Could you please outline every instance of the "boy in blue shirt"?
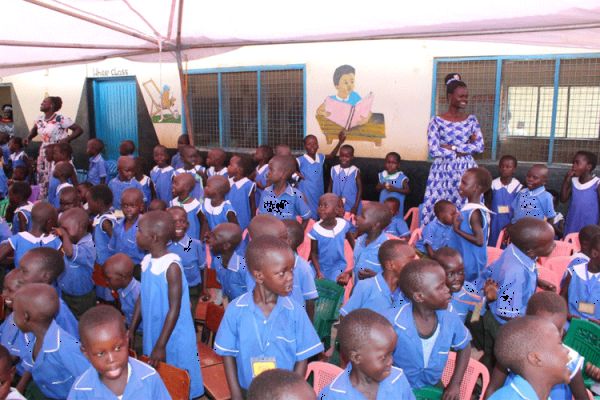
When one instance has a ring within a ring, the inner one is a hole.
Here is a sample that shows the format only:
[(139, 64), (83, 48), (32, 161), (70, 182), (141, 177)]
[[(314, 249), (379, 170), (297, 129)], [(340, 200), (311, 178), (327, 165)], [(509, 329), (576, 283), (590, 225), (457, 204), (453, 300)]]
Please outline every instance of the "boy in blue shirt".
[(168, 204), (172, 199), (172, 192), (171, 187), (175, 169), (170, 165), (168, 164), (169, 158), (167, 148), (162, 145), (156, 145), (153, 150), (153, 158), (156, 164), (150, 172), (150, 176), (155, 188), (157, 198)]
[(326, 400), (351, 400), (374, 399), (380, 400), (397, 399), (407, 400), (415, 399), (414, 395), (403, 370), (392, 365), (392, 356), (396, 347), (397, 337), (391, 324), (382, 315), (367, 309), (357, 309), (346, 316), (341, 322), (338, 328), (338, 337), (340, 344), (340, 352), (343, 359), (349, 360), (348, 366), (326, 387), (320, 392), (319, 399)]
[(177, 206), (182, 207), (186, 212), (189, 225), (187, 233), (191, 238), (200, 239), (201, 228), (200, 215), (201, 202), (191, 196), (191, 191), (194, 189), (195, 181), (191, 174), (181, 174), (173, 177), (172, 192), (173, 198), (170, 203), (170, 207)]
[(93, 138), (87, 141), (86, 153), (90, 157), (87, 177), (87, 181), (94, 185), (105, 184), (107, 179), (107, 172), (105, 160), (102, 155), (102, 151), (104, 150), (104, 143), (99, 139)]
[[(139, 182), (135, 178), (135, 160), (133, 157), (125, 156), (121, 156), (118, 160), (117, 165), (118, 171), (118, 175), (109, 182), (109, 187), (113, 193), (113, 205), (115, 210), (121, 210), (121, 199), (124, 191), (131, 188), (140, 190), (143, 194), (143, 189)], [(146, 200), (142, 197), (142, 204)]]
[(34, 204), (28, 200), (32, 192), (29, 183), (17, 181), (11, 184), (8, 191), (9, 205), (14, 209), (14, 213), (11, 230), (14, 235), (22, 231), (29, 231), (31, 228), (31, 212)]
[(73, 187), (73, 185), (70, 178), (75, 172), (73, 165), (69, 162), (65, 161), (62, 161), (55, 164), (53, 171), (53, 175), (54, 181), (57, 185), (50, 185), (48, 196), (48, 202), (53, 205), (56, 209), (60, 209), (60, 204), (59, 200), (61, 191), (67, 187)]
[(439, 249), (448, 245), (453, 234), (453, 221), (458, 211), (456, 207), (452, 202), (445, 200), (439, 200), (434, 206), (435, 219), (423, 227), (421, 239), (416, 242), (416, 249), (423, 255), (433, 258), (434, 252)]
[(400, 211), (400, 202), (397, 198), (393, 197), (389, 197), (382, 202), (387, 206), (391, 213), (392, 217), (390, 224), (385, 229), (386, 234), (392, 235), (398, 238), (401, 238), (405, 240), (409, 238), (411, 233), (407, 225), (403, 215)]
[(122, 194), (121, 202), (124, 219), (120, 220), (114, 228), (113, 234), (109, 246), (113, 254), (122, 252), (130, 256), (135, 264), (140, 264), (145, 254), (136, 244), (136, 235), (138, 228), (138, 223), (139, 217), (142, 212), (144, 206), (143, 201), (143, 196), (140, 189), (130, 188), (125, 190)]
[(512, 204), (513, 213), (512, 224), (525, 217), (530, 217), (545, 220), (553, 226), (553, 221), (556, 214), (554, 209), (553, 198), (551, 194), (547, 192), (545, 187), (548, 177), (548, 168), (542, 164), (535, 164), (529, 170), (526, 177), (526, 188), (520, 191), (517, 195)]
[(184, 174), (188, 174), (194, 178), (195, 184), (190, 194), (192, 197), (201, 201), (204, 196), (203, 179), (204, 172), (203, 167), (198, 166), (198, 153), (195, 147), (191, 146), (185, 146), (179, 150), (179, 154), (181, 154), (181, 159), (183, 163), (182, 167), (177, 169), (173, 172), (173, 176)]
[(201, 239), (205, 241), (208, 236), (208, 232), (213, 230), (219, 224), (227, 222), (238, 224), (237, 214), (227, 196), (230, 190), (230, 184), (227, 177), (216, 175), (208, 178), (205, 190), (205, 198), (201, 205), (199, 214), (201, 227)]
[(315, 393), (313, 389), (304, 379), (304, 378), (293, 372), (281, 369), (274, 369), (263, 372), (253, 380), (248, 390), (247, 400), (262, 400), (266, 399), (273, 400), (290, 400), (290, 398), (298, 400), (315, 400)]
[(293, 270), (294, 258), (293, 253), (287, 243), (273, 236), (262, 236), (251, 241), (247, 248), (246, 258), (256, 284), (254, 291), (245, 293), (228, 306), (216, 336), (215, 351), (223, 357), (230, 390), (233, 399), (241, 398), (243, 390), (247, 390), (253, 378), (266, 370), (277, 368), (292, 370), (302, 376), (306, 375), (307, 359), (323, 351), (323, 346), (305, 311), (296, 303), (288, 297), (293, 288)]
[(135, 305), (140, 293), (140, 282), (133, 277), (134, 265), (130, 257), (122, 253), (117, 253), (107, 259), (104, 265), (104, 274), (108, 282), (109, 287), (116, 292), (116, 297), (118, 300), (117, 306), (124, 315), (127, 327), (131, 326)]

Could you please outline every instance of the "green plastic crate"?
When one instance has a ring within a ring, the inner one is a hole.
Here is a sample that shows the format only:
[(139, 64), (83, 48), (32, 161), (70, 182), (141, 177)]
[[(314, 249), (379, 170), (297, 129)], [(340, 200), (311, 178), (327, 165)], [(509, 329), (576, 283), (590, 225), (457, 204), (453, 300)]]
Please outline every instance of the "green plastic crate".
[(336, 321), (339, 315), (339, 309), (343, 300), (344, 288), (336, 283), (328, 280), (321, 279), (315, 281), (319, 297), (315, 305), (315, 310), (313, 323), (316, 331), (321, 339), (322, 340), (330, 337), (332, 324)]
[(443, 389), (437, 387), (431, 386), (418, 389), (413, 389), (413, 392), (417, 400), (440, 400), (443, 394)]
[[(589, 362), (596, 366), (600, 367), (600, 326), (588, 321), (579, 319), (573, 319), (570, 325), (566, 336), (564, 340), (565, 344), (578, 352), (580, 355), (584, 357), (586, 362)], [(587, 386), (593, 383), (590, 379), (584, 376)]]

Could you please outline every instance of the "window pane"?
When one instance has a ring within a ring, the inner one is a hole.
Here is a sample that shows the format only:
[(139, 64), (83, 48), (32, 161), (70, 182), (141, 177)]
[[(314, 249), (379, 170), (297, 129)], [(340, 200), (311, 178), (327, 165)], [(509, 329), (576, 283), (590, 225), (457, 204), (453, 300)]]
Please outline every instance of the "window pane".
[(195, 145), (200, 146), (219, 146), (219, 122), (218, 99), (218, 78), (216, 73), (214, 74), (200, 74), (188, 75), (188, 91), (190, 110), (190, 117), (192, 121), (192, 127)]
[(222, 73), (221, 100), (223, 147), (230, 148), (255, 148), (258, 144), (258, 118), (257, 114), (258, 110), (257, 99), (257, 72), (233, 72), (233, 73)]

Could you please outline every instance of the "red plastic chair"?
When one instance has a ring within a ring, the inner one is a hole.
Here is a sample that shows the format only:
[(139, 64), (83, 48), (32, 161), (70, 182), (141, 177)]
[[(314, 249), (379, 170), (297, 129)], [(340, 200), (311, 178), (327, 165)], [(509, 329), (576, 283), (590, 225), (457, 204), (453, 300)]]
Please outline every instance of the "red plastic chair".
[(558, 257), (552, 257), (545, 259), (541, 267), (549, 269), (563, 276), (566, 270), (569, 263), (571, 262), (572, 258), (571, 256), (560, 256)]
[(572, 244), (575, 252), (579, 252), (581, 249), (579, 238), (579, 234), (578, 232), (574, 232), (565, 236), (563, 239), (564, 242), (567, 242)]
[[(563, 275), (559, 273), (548, 268), (538, 267), (538, 279), (546, 281), (554, 285), (557, 293), (560, 291), (560, 284), (562, 280)], [(535, 292), (544, 291), (538, 287)]]
[(412, 233), (413, 232), (420, 227), (419, 207), (411, 207), (406, 213), (403, 220), (408, 221), (410, 218), (410, 224), (409, 229)]
[(422, 229), (420, 228), (416, 228), (415, 230), (411, 230), (411, 233), (410, 238), (408, 242), (408, 245), (413, 246), (415, 246), (417, 241), (421, 239), (422, 237)]
[[(169, 364), (160, 361), (156, 369), (166, 388), (173, 400), (185, 400), (189, 399), (190, 385), (190, 378), (188, 373), (186, 370), (177, 368)], [(149, 360), (148, 356), (140, 355), (139, 360), (147, 363)]]
[(487, 266), (491, 265), (494, 262), (501, 256), (504, 250), (500, 248), (496, 247), (492, 247), (488, 246), (487, 249)]
[(538, 260), (538, 264), (544, 265), (549, 258), (564, 256), (571, 256), (575, 250), (575, 246), (572, 243), (563, 241), (555, 241), (555, 248), (551, 254), (547, 257), (540, 257)]
[[(481, 375), (482, 388), (479, 400), (482, 400), (489, 384), (490, 380), (490, 376), (486, 367), (478, 361), (470, 357), (460, 388), (460, 399), (471, 399), (472, 394), (479, 378)], [(448, 356), (448, 360), (442, 375), (441, 379), (444, 386), (448, 385), (452, 377), (454, 370), (456, 359), (456, 352), (449, 352)]]
[(308, 364), (305, 379), (308, 379), (311, 374), (313, 375), (313, 389), (317, 395), (336, 378), (339, 374), (345, 371), (339, 367), (335, 365), (319, 361), (315, 361)]
[(503, 242), (506, 234), (506, 229), (502, 229), (499, 234), (495, 247), (497, 248), (501, 248)]

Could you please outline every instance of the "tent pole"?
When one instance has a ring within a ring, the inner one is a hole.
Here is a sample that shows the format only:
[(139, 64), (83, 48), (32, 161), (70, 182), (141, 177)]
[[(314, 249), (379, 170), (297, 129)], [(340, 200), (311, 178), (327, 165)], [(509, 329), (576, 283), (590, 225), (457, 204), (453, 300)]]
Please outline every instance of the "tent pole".
[(190, 117), (190, 108), (188, 102), (188, 95), (187, 80), (184, 74), (182, 62), (181, 49), (181, 37), (182, 17), (184, 0), (179, 0), (178, 17), (176, 44), (176, 49), (175, 53), (176, 57), (183, 100), (184, 115), (187, 134), (189, 138), (190, 145), (194, 146), (194, 141), (192, 125), (192, 121)]
[(62, 48), (85, 49), (96, 49), (119, 50), (150, 50), (154, 51), (155, 47), (145, 46), (134, 46), (111, 44), (95, 44), (73, 43), (43, 42), (8, 40), (0, 40), (0, 46), (12, 46), (29, 47), (52, 48)]

